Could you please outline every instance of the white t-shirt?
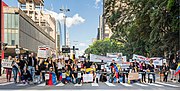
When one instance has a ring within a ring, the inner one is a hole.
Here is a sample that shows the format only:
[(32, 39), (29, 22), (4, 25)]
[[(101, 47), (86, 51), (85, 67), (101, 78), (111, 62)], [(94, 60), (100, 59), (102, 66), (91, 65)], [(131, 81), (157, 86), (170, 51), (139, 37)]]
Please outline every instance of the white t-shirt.
[(62, 69), (65, 65), (59, 62), (56, 64), (58, 65), (58, 69)]

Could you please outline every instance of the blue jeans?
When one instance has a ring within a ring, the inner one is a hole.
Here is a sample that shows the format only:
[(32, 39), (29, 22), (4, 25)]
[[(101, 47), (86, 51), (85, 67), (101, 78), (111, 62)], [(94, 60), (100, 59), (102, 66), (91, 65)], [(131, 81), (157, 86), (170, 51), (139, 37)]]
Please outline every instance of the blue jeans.
[[(150, 79), (150, 74), (152, 74), (153, 77), (153, 82), (155, 83), (155, 74), (154, 73), (150, 73), (148, 74), (148, 80)], [(149, 81), (148, 81), (149, 82)]]
[(40, 75), (35, 75), (35, 78), (37, 83), (41, 82)]
[(14, 67), (12, 69), (14, 77), (14, 82), (17, 82), (17, 80), (18, 68)]
[(76, 84), (78, 82), (78, 78), (75, 78), (75, 82), (73, 78), (72, 77), (72, 83)]
[(31, 66), (28, 66), (28, 69), (32, 77), (33, 82), (34, 81), (35, 71), (35, 67)]

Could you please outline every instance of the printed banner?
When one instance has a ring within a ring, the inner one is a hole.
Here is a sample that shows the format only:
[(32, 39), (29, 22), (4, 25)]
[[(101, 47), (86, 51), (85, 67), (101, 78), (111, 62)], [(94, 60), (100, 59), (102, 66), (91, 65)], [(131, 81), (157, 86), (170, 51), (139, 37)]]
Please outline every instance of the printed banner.
[(39, 58), (46, 58), (50, 57), (50, 47), (43, 45), (45, 46), (39, 46), (38, 49), (38, 54), (37, 54)]
[(103, 61), (104, 62), (111, 62), (112, 60), (112, 58), (104, 56), (97, 55), (93, 54), (90, 54), (90, 61), (93, 62), (101, 62), (102, 59)]

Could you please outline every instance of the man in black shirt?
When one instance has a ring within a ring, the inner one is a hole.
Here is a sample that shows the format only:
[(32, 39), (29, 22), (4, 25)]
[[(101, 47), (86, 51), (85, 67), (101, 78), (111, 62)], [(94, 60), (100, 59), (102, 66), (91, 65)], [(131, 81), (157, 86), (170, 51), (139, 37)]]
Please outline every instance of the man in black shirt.
[(171, 79), (172, 81), (174, 77), (174, 81), (176, 81), (176, 76), (174, 76), (177, 66), (178, 66), (176, 61), (177, 60), (173, 59), (173, 63), (172, 61), (170, 68), (171, 74)]
[(114, 68), (114, 65), (116, 65), (115, 60), (113, 59), (110, 65), (111, 69), (111, 71), (112, 73), (112, 69)]
[(35, 69), (35, 68), (37, 64), (37, 60), (32, 52), (31, 54), (28, 61), (28, 69), (32, 77), (32, 78), (34, 82)]

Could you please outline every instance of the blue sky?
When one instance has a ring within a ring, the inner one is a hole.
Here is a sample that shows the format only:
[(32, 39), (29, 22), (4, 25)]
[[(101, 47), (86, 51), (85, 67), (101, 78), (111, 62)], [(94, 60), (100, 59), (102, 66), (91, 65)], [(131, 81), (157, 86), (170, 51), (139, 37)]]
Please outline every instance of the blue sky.
[[(58, 14), (59, 16), (60, 12), (59, 9), (63, 7), (62, 6), (66, 7), (70, 9), (70, 12), (66, 13), (66, 14), (69, 18), (69, 24), (71, 24), (67, 29), (69, 32), (71, 46), (77, 44), (80, 50), (81, 51), (85, 50), (88, 46), (88, 45), (92, 43), (92, 38), (96, 38), (97, 36), (97, 30), (99, 23), (99, 15), (103, 14), (102, 13), (102, 0), (44, 0), (45, 4), (44, 8), (48, 10)], [(3, 0), (4, 2), (10, 6), (18, 6), (18, 0)], [(64, 30), (63, 25), (63, 21), (62, 24), (62, 34)], [(78, 41), (79, 42), (74, 42), (74, 41)], [(71, 23), (74, 22), (76, 23)], [(63, 43), (64, 45), (64, 42)]]

